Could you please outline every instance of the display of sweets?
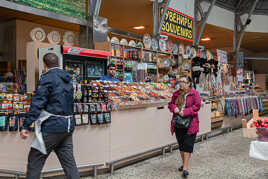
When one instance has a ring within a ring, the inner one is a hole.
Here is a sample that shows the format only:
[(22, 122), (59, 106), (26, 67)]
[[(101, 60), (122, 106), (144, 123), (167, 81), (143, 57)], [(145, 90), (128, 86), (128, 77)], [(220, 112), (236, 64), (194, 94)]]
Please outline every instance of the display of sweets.
[(0, 93), (11, 93), (18, 92), (18, 89), (19, 87), (17, 83), (9, 82), (1, 82), (0, 85)]
[(153, 102), (166, 101), (170, 100), (171, 97), (174, 89), (170, 88), (169, 86), (165, 84), (155, 83), (145, 83), (121, 82), (97, 81), (93, 81), (92, 83), (91, 81), (91, 86), (97, 86), (107, 92), (108, 94), (109, 99), (113, 101), (115, 103), (122, 105), (131, 104), (135, 104), (148, 103)]
[(78, 82), (82, 80), (83, 73), (83, 69), (81, 64), (66, 64), (65, 67), (65, 71), (69, 73), (70, 75), (71, 73), (72, 79), (73, 82), (77, 82), (78, 80)]
[(0, 112), (5, 112), (9, 113), (18, 112), (18, 113), (23, 112), (28, 112), (30, 105), (30, 94), (23, 94), (25, 95), (18, 94), (0, 93)]
[(104, 124), (111, 123), (111, 113), (113, 106), (112, 108), (113, 105), (111, 100), (109, 100), (108, 92), (104, 85), (103, 85), (99, 82), (94, 81), (94, 82), (81, 81), (83, 82), (80, 84), (81, 88), (81, 96), (79, 99), (75, 97), (75, 102), (73, 112), (76, 126), (88, 125), (89, 123), (92, 125), (99, 125)]
[(105, 90), (102, 86), (95, 83), (90, 83), (84, 82), (86, 83), (82, 84), (82, 102), (85, 103), (89, 103), (104, 102), (108, 102), (108, 94), (107, 90)]
[[(30, 106), (31, 98), (31, 94), (20, 94), (4, 93), (0, 93), (0, 131), (8, 131), (12, 132), (16, 131), (21, 130), (22, 125), (24, 120), (25, 120), (25, 113), (28, 112)], [(31, 131), (34, 131), (34, 126), (33, 124), (30, 128)]]
[(87, 125), (90, 123), (91, 125), (95, 125), (106, 124), (111, 123), (111, 119), (112, 103), (110, 102), (104, 103), (106, 102), (100, 102), (96, 103), (75, 103), (74, 106), (74, 117), (76, 126)]
[[(14, 132), (20, 130), (21, 130), (23, 122), (26, 118), (25, 117), (25, 113), (21, 113), (13, 112), (15, 113), (0, 112), (0, 131), (7, 131)], [(33, 123), (30, 127), (30, 131), (34, 132), (34, 125)]]

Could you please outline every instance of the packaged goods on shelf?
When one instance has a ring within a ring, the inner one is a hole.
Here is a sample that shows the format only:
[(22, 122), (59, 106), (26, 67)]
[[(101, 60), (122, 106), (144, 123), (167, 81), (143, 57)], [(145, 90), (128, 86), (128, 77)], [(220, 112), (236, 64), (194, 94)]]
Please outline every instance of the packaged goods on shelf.
[[(8, 131), (12, 132), (13, 131), (17, 131), (21, 129), (22, 124), (25, 119), (25, 113), (28, 112), (30, 106), (30, 102), (31, 94), (23, 94), (25, 95), (18, 94), (0, 93), (0, 131)], [(31, 126), (31, 131), (33, 131), (34, 127), (35, 126)]]

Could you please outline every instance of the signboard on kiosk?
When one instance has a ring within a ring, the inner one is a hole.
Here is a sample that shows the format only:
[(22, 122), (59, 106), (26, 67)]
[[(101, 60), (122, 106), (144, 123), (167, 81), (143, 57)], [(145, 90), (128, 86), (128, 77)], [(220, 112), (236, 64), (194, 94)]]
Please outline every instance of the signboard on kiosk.
[(221, 64), (227, 64), (228, 63), (227, 56), (227, 52), (222, 50), (217, 49), (217, 54), (218, 60), (220, 63)]
[[(193, 18), (178, 11), (174, 9), (170, 8), (168, 8), (167, 12), (164, 19), (163, 25), (162, 25), (160, 34), (165, 35), (172, 36), (176, 38), (182, 39), (191, 42), (193, 42), (194, 38), (194, 20)], [(164, 8), (162, 7), (160, 10), (160, 17), (162, 16), (164, 12)]]

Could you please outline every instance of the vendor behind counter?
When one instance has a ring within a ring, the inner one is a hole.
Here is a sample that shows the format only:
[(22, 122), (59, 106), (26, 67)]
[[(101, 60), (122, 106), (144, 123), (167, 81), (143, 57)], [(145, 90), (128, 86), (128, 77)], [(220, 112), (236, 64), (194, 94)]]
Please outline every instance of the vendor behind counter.
[(104, 75), (103, 78), (102, 76), (100, 80), (105, 81), (119, 82), (118, 81), (118, 80), (116, 77), (115, 79), (116, 69), (115, 65), (111, 64), (109, 64), (108, 67), (107, 71), (107, 75)]

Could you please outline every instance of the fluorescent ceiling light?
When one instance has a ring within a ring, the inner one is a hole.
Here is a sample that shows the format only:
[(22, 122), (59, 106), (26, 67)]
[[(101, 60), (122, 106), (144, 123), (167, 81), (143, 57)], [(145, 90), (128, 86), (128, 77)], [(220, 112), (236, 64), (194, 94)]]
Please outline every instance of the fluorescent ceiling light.
[(146, 28), (143, 26), (135, 26), (137, 27), (133, 27), (133, 29), (140, 30)]
[(200, 39), (203, 41), (208, 41), (212, 40), (208, 37)]

